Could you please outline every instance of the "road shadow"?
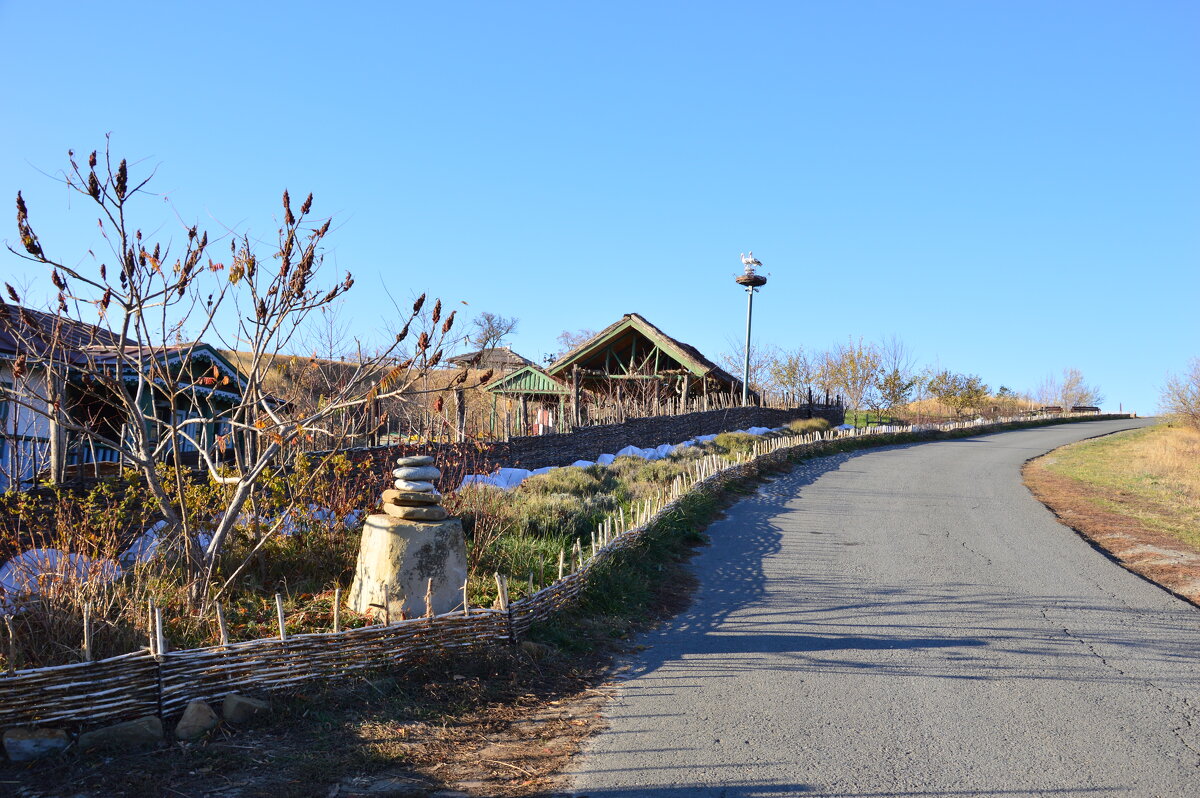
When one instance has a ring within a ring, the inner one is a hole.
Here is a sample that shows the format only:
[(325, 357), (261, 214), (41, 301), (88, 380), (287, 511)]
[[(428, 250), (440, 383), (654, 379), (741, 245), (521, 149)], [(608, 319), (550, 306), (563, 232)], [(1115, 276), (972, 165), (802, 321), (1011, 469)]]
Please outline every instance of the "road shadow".
[(1048, 788), (1035, 786), (988, 789), (929, 789), (873, 791), (828, 790), (817, 786), (799, 782), (786, 783), (734, 783), (708, 786), (701, 784), (692, 785), (648, 786), (592, 789), (568, 793), (550, 793), (545, 798), (778, 798), (791, 795), (803, 795), (815, 798), (1002, 798), (1009, 796), (1102, 796), (1126, 792), (1125, 787), (1078, 787)]
[[(710, 528), (711, 548), (694, 561), (700, 583), (688, 608), (642, 640), (648, 648), (626, 665), (629, 675), (650, 674), (671, 663), (672, 679), (725, 678), (744, 670), (811, 671), (972, 680), (1013, 679), (1141, 683), (1142, 675), (1097, 666), (1097, 646), (1126, 653), (1147, 664), (1172, 662), (1178, 687), (1200, 686), (1200, 671), (1186, 652), (1200, 651), (1200, 616), (1189, 606), (1142, 615), (1132, 625), (1127, 608), (1063, 594), (1032, 595), (988, 585), (948, 581), (892, 583), (829, 574), (820, 564), (859, 544), (815, 529), (787, 531), (793, 538), (785, 551), (781, 515), (801, 513), (810, 518), (851, 514), (850, 504), (806, 504), (803, 490), (834, 470), (854, 468), (855, 459), (882, 451), (906, 449), (927, 444), (903, 444), (804, 460), (790, 473), (763, 486)], [(949, 446), (970, 445), (971, 438), (939, 442)], [(775, 559), (770, 582), (763, 563)], [(1178, 667), (1186, 657), (1192, 667)], [(803, 547), (794, 542), (802, 534)]]

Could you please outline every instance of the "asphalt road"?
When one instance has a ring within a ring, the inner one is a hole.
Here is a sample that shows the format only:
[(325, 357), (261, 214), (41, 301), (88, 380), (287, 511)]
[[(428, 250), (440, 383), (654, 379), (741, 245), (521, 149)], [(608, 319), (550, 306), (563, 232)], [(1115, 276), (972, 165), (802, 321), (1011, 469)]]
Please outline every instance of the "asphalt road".
[(710, 528), (712, 543), (693, 562), (701, 584), (690, 609), (642, 641), (647, 647), (632, 663), (607, 714), (610, 726), (575, 763), (573, 794), (592, 798), (712, 796), (743, 798), (799, 794), (819, 796), (1200, 796), (1200, 611), (1115, 565), (1058, 522), (1019, 482), (1022, 462), (1065, 443), (1137, 425), (1124, 421), (1068, 425), (825, 457), (765, 486)]

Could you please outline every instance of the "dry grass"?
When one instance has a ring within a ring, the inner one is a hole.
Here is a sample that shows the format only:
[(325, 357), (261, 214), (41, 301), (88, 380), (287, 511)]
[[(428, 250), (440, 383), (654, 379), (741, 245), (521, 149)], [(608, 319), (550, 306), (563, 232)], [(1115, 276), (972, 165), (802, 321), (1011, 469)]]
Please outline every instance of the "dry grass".
[(1200, 473), (1200, 433), (1186, 428), (1159, 426), (1087, 441), (1060, 449), (1028, 463), (1024, 470), (1025, 483), (1063, 522), (1116, 559), (1123, 566), (1200, 607)]
[[(971, 417), (982, 414), (989, 416), (996, 415), (1005, 415), (1038, 409), (1041, 405), (1033, 401), (1014, 397), (1000, 397), (989, 396), (982, 401), (978, 410), (964, 411), (961, 415)], [(921, 418), (926, 420), (933, 419), (950, 419), (956, 417), (953, 409), (934, 398), (928, 398), (912, 402), (897, 410), (897, 415), (912, 419)]]
[(1123, 514), (1136, 519), (1149, 528), (1200, 549), (1200, 431), (1177, 425), (1160, 425), (1083, 442), (1055, 451), (1044, 459), (1045, 468), (1051, 473), (1069, 478), (1100, 490), (1091, 501), (1100, 509)]

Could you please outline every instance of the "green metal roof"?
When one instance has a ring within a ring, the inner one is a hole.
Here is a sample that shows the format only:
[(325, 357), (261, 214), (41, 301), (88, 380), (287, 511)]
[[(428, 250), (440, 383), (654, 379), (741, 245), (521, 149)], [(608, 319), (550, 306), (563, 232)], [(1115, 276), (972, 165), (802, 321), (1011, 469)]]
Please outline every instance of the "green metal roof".
[(543, 371), (535, 366), (525, 366), (498, 379), (483, 389), (489, 392), (499, 394), (531, 395), (538, 394), (569, 395), (570, 391), (567, 387), (553, 379)]

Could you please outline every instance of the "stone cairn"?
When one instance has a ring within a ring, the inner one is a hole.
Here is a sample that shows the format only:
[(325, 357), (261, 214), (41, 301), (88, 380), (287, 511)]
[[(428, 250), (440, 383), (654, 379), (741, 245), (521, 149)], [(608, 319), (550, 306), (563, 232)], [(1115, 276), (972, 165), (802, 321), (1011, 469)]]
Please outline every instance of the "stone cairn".
[(440, 506), (441, 498), (433, 482), (441, 477), (441, 471), (433, 465), (436, 460), (431, 456), (410, 456), (397, 459), (397, 468), (391, 473), (395, 479), (394, 489), (385, 490), (382, 495), (382, 509), (387, 515), (408, 521), (427, 522), (440, 522), (448, 517), (447, 511)]

